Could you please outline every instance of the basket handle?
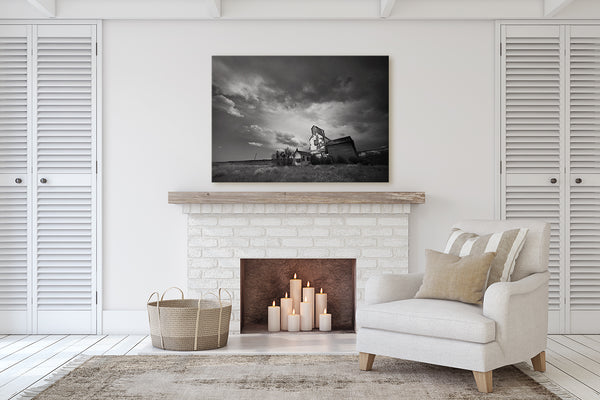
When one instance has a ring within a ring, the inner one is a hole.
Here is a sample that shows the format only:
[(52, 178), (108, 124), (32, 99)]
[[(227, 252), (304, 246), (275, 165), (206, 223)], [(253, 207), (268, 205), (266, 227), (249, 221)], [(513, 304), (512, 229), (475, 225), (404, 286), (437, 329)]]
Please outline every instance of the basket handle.
[(228, 294), (230, 303), (232, 303), (232, 295), (227, 289), (219, 288), (219, 302), (221, 307), (222, 307), (221, 300), (221, 291), (223, 291), (227, 293)]
[[(220, 307), (218, 328), (217, 335), (217, 346), (220, 347), (220, 335), (222, 316), (222, 308), (221, 293), (221, 289), (219, 289), (219, 296), (212, 292), (207, 293), (207, 296), (214, 296), (219, 302)], [(194, 342), (194, 351), (197, 351), (198, 333), (199, 325), (201, 309), (201, 302), (203, 299), (203, 295), (201, 292), (198, 302), (198, 306), (196, 318), (196, 322)], [(231, 293), (225, 289), (222, 289), (227, 292), (231, 302), (232, 298)]]
[(219, 293), (218, 297), (220, 308), (219, 313), (219, 317), (217, 335), (217, 346), (220, 347), (221, 333), (222, 316), (223, 310), (221, 295), (221, 291), (224, 290), (229, 296), (229, 300), (231, 304), (232, 302), (232, 296), (230, 292), (226, 289), (219, 288), (218, 294)]
[(211, 296), (215, 297), (216, 300), (219, 300), (219, 298), (216, 294), (212, 292), (209, 292), (205, 295), (207, 296)]
[[(201, 306), (201, 302), (203, 299), (203, 295), (201, 292), (198, 301), (198, 306), (197, 310), (196, 321), (194, 337), (194, 351), (198, 350), (197, 349), (198, 337), (199, 322), (200, 320)], [(210, 295), (214, 295), (212, 296), (218, 297), (213, 293), (211, 292), (207, 294)]]
[(195, 328), (194, 337), (194, 351), (197, 351), (198, 333), (199, 324), (200, 318), (201, 307), (201, 303), (203, 296), (201, 292), (198, 301), (198, 306), (197, 311)]
[[(156, 295), (157, 299), (156, 303), (158, 320), (158, 326), (161, 343), (161, 347), (164, 351), (164, 341), (162, 333), (160, 314), (160, 304), (161, 298), (159, 294), (159, 292), (153, 292), (150, 296), (147, 301), (147, 305), (148, 304), (150, 303), (150, 299), (155, 295)], [(150, 326), (150, 311), (148, 311), (149, 324)], [(164, 292), (163, 295), (164, 297)]]
[(184, 299), (184, 294), (182, 290), (179, 288), (174, 286), (166, 289), (163, 293), (160, 299), (162, 301), (163, 301), (165, 294), (171, 289), (177, 289), (181, 294), (181, 299)]
[(157, 297), (157, 301), (161, 300), (160, 299), (159, 295), (160, 296), (159, 292), (153, 292), (149, 297), (147, 301), (147, 304), (149, 304), (151, 299), (155, 294)]

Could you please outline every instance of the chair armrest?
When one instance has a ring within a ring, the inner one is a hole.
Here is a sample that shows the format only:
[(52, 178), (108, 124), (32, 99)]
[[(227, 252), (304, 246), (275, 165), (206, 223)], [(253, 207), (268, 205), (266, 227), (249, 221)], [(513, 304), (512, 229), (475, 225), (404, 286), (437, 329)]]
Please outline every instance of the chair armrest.
[(548, 292), (549, 272), (535, 273), (515, 282), (500, 282), (492, 284), (485, 292), (483, 304), (483, 315), (496, 321), (496, 339), (505, 352), (520, 354), (529, 352), (533, 349), (539, 352), (545, 348), (548, 325)]
[(375, 304), (413, 298), (420, 287), (422, 283), (423, 277), (423, 273), (410, 273), (401, 275), (385, 274), (371, 278), (366, 282), (365, 297), (365, 304)]
[(515, 282), (498, 282), (491, 285), (486, 291), (484, 297), (484, 316), (486, 313), (486, 308), (491, 310), (496, 309), (500, 306), (509, 301), (511, 296), (531, 293), (540, 287), (547, 285), (549, 280), (549, 272), (544, 272), (540, 273), (535, 273)]

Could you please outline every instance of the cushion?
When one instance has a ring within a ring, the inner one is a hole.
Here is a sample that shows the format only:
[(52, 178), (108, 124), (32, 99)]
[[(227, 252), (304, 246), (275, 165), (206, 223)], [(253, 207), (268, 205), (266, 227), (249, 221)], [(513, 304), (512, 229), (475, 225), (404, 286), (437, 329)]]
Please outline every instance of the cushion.
[(426, 266), (422, 284), (414, 298), (428, 298), (454, 300), (474, 304), (482, 304), (484, 292), (491, 264), (496, 254), (492, 252), (481, 254), (476, 254), (460, 257), (455, 255), (442, 253), (432, 250), (426, 250)]
[(487, 286), (497, 282), (505, 282), (509, 281), (515, 265), (515, 261), (523, 247), (528, 229), (524, 228), (513, 229), (480, 236), (473, 233), (466, 232), (455, 228), (452, 231), (445, 248), (444, 253), (451, 254), (462, 257), (467, 255), (476, 254), (481, 254), (489, 252), (495, 252), (496, 256), (492, 262), (488, 278)]
[(525, 242), (515, 262), (515, 266), (510, 278), (511, 281), (517, 281), (533, 273), (544, 272), (548, 270), (549, 247), (550, 233), (550, 224), (533, 219), (512, 218), (507, 220), (465, 220), (455, 223), (452, 228), (460, 229), (467, 232), (471, 232), (481, 235), (513, 229), (522, 228), (528, 228)]
[(357, 311), (357, 323), (358, 327), (377, 329), (416, 335), (420, 335), (480, 343), (488, 343), (495, 340), (495, 322), (482, 315), (482, 307), (475, 305), (452, 301), (432, 299), (409, 299), (397, 301), (363, 306)]

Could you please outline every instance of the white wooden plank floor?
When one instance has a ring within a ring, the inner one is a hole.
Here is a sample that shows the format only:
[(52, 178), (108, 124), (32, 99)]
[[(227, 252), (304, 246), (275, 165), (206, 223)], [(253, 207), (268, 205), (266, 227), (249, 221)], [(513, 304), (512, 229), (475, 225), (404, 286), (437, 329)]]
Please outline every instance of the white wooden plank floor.
[[(27, 389), (43, 384), (46, 377), (80, 355), (116, 355), (155, 354), (148, 336), (137, 335), (0, 335), (0, 399), (11, 399)], [(557, 384), (583, 400), (600, 400), (600, 335), (550, 335), (548, 340), (546, 376)], [(321, 341), (319, 351), (331, 353), (347, 353), (349, 335), (345, 335), (345, 346), (333, 346), (327, 351), (329, 337), (317, 337), (306, 340)], [(255, 337), (251, 342), (245, 341), (244, 344), (252, 343), (257, 354), (266, 354), (266, 346), (261, 346)], [(230, 340), (230, 349), (240, 348), (242, 337), (231, 335)], [(250, 349), (244, 348), (243, 354), (248, 354)], [(223, 349), (227, 353), (231, 355), (231, 351)]]

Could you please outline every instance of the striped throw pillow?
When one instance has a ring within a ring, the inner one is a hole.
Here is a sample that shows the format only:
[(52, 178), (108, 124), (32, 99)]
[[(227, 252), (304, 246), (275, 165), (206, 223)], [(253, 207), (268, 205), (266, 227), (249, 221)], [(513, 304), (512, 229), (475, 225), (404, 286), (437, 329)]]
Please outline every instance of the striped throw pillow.
[(445, 248), (444, 253), (450, 254), (462, 257), (469, 255), (478, 255), (490, 252), (495, 252), (496, 256), (492, 262), (488, 277), (486, 288), (496, 282), (508, 282), (515, 266), (515, 262), (523, 246), (528, 229), (525, 228), (515, 229), (480, 236), (476, 234), (463, 231), (455, 227), (452, 231)]

